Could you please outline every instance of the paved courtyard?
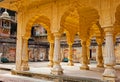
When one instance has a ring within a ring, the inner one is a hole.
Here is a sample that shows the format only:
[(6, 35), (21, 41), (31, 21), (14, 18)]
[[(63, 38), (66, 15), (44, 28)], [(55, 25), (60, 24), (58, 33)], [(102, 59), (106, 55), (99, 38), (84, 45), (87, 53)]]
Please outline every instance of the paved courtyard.
[[(63, 76), (68, 76), (72, 77), (85, 78), (100, 79), (102, 79), (102, 73), (104, 72), (104, 68), (96, 68), (96, 63), (92, 63), (92, 64), (88, 66), (90, 66), (90, 70), (80, 70), (80, 65), (82, 64), (78, 63), (75, 63), (74, 66), (67, 66), (67, 63), (66, 62), (62, 62), (61, 64), (63, 69), (64, 69), (64, 73)], [(4, 69), (4, 70), (0, 70), (0, 80), (7, 82), (52, 82), (50, 81), (42, 80), (34, 78), (20, 76), (12, 75), (11, 74), (9, 70), (11, 69), (15, 68), (15, 63), (2, 63), (1, 65), (0, 63), (0, 68), (3, 69)], [(51, 71), (51, 68), (49, 67), (47, 67), (48, 62), (29, 62), (30, 70), (31, 71), (26, 71), (30, 73), (43, 74), (47, 74), (49, 75)], [(116, 65), (115, 67), (117, 71), (117, 74), (119, 80), (120, 78), (120, 65)], [(9, 71), (3, 71), (6, 70), (7, 70)], [(18, 79), (19, 77), (19, 81)]]

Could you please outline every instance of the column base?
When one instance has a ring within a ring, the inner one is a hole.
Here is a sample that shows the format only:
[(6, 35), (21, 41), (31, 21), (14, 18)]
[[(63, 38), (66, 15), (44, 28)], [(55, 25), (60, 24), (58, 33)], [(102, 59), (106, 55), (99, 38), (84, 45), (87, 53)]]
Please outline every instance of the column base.
[(74, 63), (72, 62), (68, 62), (68, 64), (66, 65), (70, 66), (74, 66)]
[(29, 67), (27, 66), (22, 66), (21, 69), (21, 71), (29, 71)]
[(103, 64), (99, 64), (98, 66), (97, 64), (97, 68), (104, 68), (104, 65)]
[(56, 71), (58, 70), (51, 70), (51, 74), (58, 75), (62, 75), (63, 73), (63, 71), (62, 70)]
[(28, 61), (22, 61), (21, 71), (28, 71), (29, 69)]
[(51, 62), (49, 62), (48, 65), (48, 67), (53, 67), (53, 63)]
[(88, 64), (90, 64), (90, 61), (88, 61)]
[(116, 82), (117, 82), (117, 79), (115, 78), (107, 77), (103, 77), (104, 82), (105, 81)]
[(106, 68), (103, 74), (103, 77), (108, 78), (117, 78), (116, 72), (114, 68)]
[(54, 65), (52, 71), (51, 69), (51, 74), (58, 75), (59, 75), (63, 74), (63, 70), (60, 65)]
[(83, 65), (79, 68), (82, 70), (89, 70), (89, 66), (85, 65)]
[(21, 66), (17, 66), (16, 65), (15, 70), (20, 71), (21, 71)]

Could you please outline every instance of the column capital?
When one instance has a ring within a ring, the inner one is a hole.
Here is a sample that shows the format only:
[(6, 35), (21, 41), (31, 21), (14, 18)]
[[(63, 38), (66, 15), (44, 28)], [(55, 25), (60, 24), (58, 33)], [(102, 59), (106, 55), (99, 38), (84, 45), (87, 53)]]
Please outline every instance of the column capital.
[(54, 42), (53, 41), (48, 43), (50, 43), (50, 45), (54, 45)]
[(74, 39), (71, 39), (67, 37), (67, 41), (68, 45), (72, 45), (74, 43)]
[(68, 45), (72, 45), (74, 43), (74, 39), (75, 35), (74, 33), (66, 33), (67, 41)]
[(24, 37), (22, 39), (23, 43), (28, 43), (28, 38)]
[(54, 43), (54, 38), (52, 34), (52, 36), (50, 35), (49, 34), (47, 38), (50, 43)]
[(74, 44), (72, 43), (68, 43), (69, 46), (72, 46)]
[(106, 32), (113, 33), (114, 29), (113, 26), (109, 26), (111, 27), (104, 27), (104, 31)]
[(60, 37), (62, 35), (58, 32), (55, 32), (53, 33), (55, 37)]
[(96, 38), (96, 41), (98, 45), (102, 45), (102, 44), (104, 40), (104, 38)]
[(22, 36), (22, 39), (27, 40), (30, 38), (26, 36)]
[(87, 40), (86, 45), (88, 47), (89, 47), (91, 43), (90, 44), (90, 40), (91, 39)]
[(81, 45), (86, 45), (86, 40), (81, 40)]
[(49, 42), (50, 44), (54, 44), (54, 40)]

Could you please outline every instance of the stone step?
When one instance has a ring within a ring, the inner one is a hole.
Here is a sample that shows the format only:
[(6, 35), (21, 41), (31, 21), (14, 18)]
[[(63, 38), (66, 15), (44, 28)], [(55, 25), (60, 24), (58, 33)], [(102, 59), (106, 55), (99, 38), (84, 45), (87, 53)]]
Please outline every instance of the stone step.
[(52, 81), (46, 80), (33, 78), (29, 77), (20, 76), (16, 75), (6, 74), (2, 74), (4, 75), (0, 75), (0, 82), (54, 82)]

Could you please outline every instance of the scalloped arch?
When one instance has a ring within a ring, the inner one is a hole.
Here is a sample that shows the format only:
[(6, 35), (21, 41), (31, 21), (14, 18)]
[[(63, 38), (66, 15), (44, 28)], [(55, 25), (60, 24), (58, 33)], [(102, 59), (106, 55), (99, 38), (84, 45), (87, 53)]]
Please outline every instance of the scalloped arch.
[(31, 30), (33, 25), (36, 24), (40, 24), (41, 25), (47, 30), (48, 34), (51, 33), (50, 28), (50, 21), (46, 16), (42, 15), (37, 15), (31, 18), (30, 19), (27, 24), (26, 31), (26, 32), (24, 36), (25, 37), (29, 38), (31, 34)]
[(72, 12), (75, 10), (77, 11), (77, 9), (73, 7), (71, 7), (66, 11), (64, 12), (61, 18), (60, 25), (66, 29), (67, 30), (69, 30), (69, 28), (67, 28), (63, 25), (67, 16)]
[(103, 34), (104, 31), (101, 27), (99, 23), (94, 24), (89, 30), (90, 34), (90, 37), (94, 37), (92, 36), (99, 37), (104, 37), (104, 32)]
[(60, 23), (62, 27), (64, 27), (68, 32), (70, 30), (71, 31), (70, 28), (67, 28), (71, 26), (65, 27), (64, 23), (65, 21), (65, 20), (70, 13), (76, 10), (78, 15), (79, 20), (77, 21), (80, 23), (76, 24), (80, 26), (75, 26), (74, 24), (75, 28), (73, 30), (72, 28), (72, 33), (74, 31), (76, 33), (80, 32), (79, 33), (81, 37), (83, 34), (87, 34), (87, 33), (92, 26), (93, 24), (97, 23), (99, 19), (99, 15), (97, 10), (95, 8), (86, 6), (80, 6), (78, 5), (74, 7), (69, 7), (67, 11), (66, 10), (61, 18), (61, 23)]

